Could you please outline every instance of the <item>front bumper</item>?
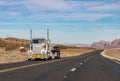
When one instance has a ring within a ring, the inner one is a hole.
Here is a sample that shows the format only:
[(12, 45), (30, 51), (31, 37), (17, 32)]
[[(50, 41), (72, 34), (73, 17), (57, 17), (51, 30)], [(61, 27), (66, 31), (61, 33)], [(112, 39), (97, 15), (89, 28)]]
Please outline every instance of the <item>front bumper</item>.
[(46, 58), (44, 54), (31, 54), (28, 59), (45, 59)]

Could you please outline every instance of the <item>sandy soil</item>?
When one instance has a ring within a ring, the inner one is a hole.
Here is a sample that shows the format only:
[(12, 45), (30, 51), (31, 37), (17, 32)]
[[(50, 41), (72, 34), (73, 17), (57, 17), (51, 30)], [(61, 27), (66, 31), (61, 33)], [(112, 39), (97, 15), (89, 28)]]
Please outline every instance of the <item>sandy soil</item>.
[(104, 56), (111, 59), (115, 59), (119, 61), (120, 61), (120, 49), (109, 49), (102, 52), (103, 57)]
[(70, 57), (75, 56), (82, 55), (89, 52), (94, 51), (93, 49), (86, 49), (88, 48), (84, 49), (85, 48), (81, 49), (83, 48), (79, 49), (65, 49), (61, 50), (61, 57)]
[[(19, 50), (9, 51), (7, 52), (3, 50), (0, 50), (0, 64), (4, 63), (8, 63), (15, 62), (23, 61), (27, 60), (27, 53), (25, 52), (20, 52)], [(88, 52), (94, 51), (92, 50), (94, 49), (63, 49), (65, 50), (61, 50), (61, 55), (62, 59), (64, 57), (70, 57), (84, 54)]]
[(0, 64), (3, 63), (7, 63), (14, 62), (23, 61), (27, 59), (27, 55), (26, 52), (20, 52), (17, 50), (13, 51), (7, 51), (9, 52), (1, 51), (0, 54)]

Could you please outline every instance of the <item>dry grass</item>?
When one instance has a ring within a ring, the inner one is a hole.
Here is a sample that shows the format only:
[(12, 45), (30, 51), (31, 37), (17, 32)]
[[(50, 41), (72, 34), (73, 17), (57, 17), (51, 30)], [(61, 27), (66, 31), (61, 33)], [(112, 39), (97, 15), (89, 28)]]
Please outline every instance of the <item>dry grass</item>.
[[(27, 60), (27, 53), (25, 52), (21, 52), (18, 50), (11, 51), (7, 51), (7, 52), (3, 50), (0, 50), (0, 64), (3, 63), (7, 63), (16, 62), (23, 61)], [(84, 49), (80, 48), (78, 49), (62, 49), (61, 51), (61, 55), (62, 59), (64, 57), (70, 57), (84, 54), (88, 52), (94, 51), (94, 49), (90, 49), (86, 48), (87, 49), (83, 48)]]
[(8, 52), (4, 51), (1, 51), (0, 54), (0, 63), (7, 63), (16, 62), (23, 61), (27, 59), (27, 55), (26, 52), (20, 52), (17, 50), (13, 50), (15, 51), (6, 51)]
[(109, 49), (104, 51), (104, 56), (105, 56), (111, 59), (115, 59), (120, 61), (120, 49)]
[(83, 48), (79, 48), (77, 49), (62, 49), (61, 52), (61, 57), (70, 57), (75, 56), (82, 55), (89, 52), (94, 51), (94, 49)]

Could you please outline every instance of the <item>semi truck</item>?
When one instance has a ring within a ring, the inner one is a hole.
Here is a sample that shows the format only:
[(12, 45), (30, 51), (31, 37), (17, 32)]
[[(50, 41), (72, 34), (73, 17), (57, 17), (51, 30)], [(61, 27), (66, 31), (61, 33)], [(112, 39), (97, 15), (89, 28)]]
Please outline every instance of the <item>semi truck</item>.
[(49, 31), (47, 28), (47, 37), (45, 38), (32, 38), (32, 29), (30, 32), (30, 50), (28, 52), (28, 60), (32, 60), (41, 59), (45, 60), (54, 59), (60, 59), (60, 51), (58, 47), (54, 46), (52, 48), (51, 42), (49, 38)]

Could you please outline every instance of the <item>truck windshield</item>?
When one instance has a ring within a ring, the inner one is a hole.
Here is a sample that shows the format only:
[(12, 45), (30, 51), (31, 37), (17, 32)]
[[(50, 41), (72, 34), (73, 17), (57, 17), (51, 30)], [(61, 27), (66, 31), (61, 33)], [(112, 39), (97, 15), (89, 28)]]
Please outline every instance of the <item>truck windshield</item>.
[(45, 43), (45, 39), (35, 39), (34, 38), (33, 43), (36, 44), (41, 43), (39, 44)]
[(33, 40), (33, 44), (34, 43), (36, 44), (40, 42), (37, 40)]

